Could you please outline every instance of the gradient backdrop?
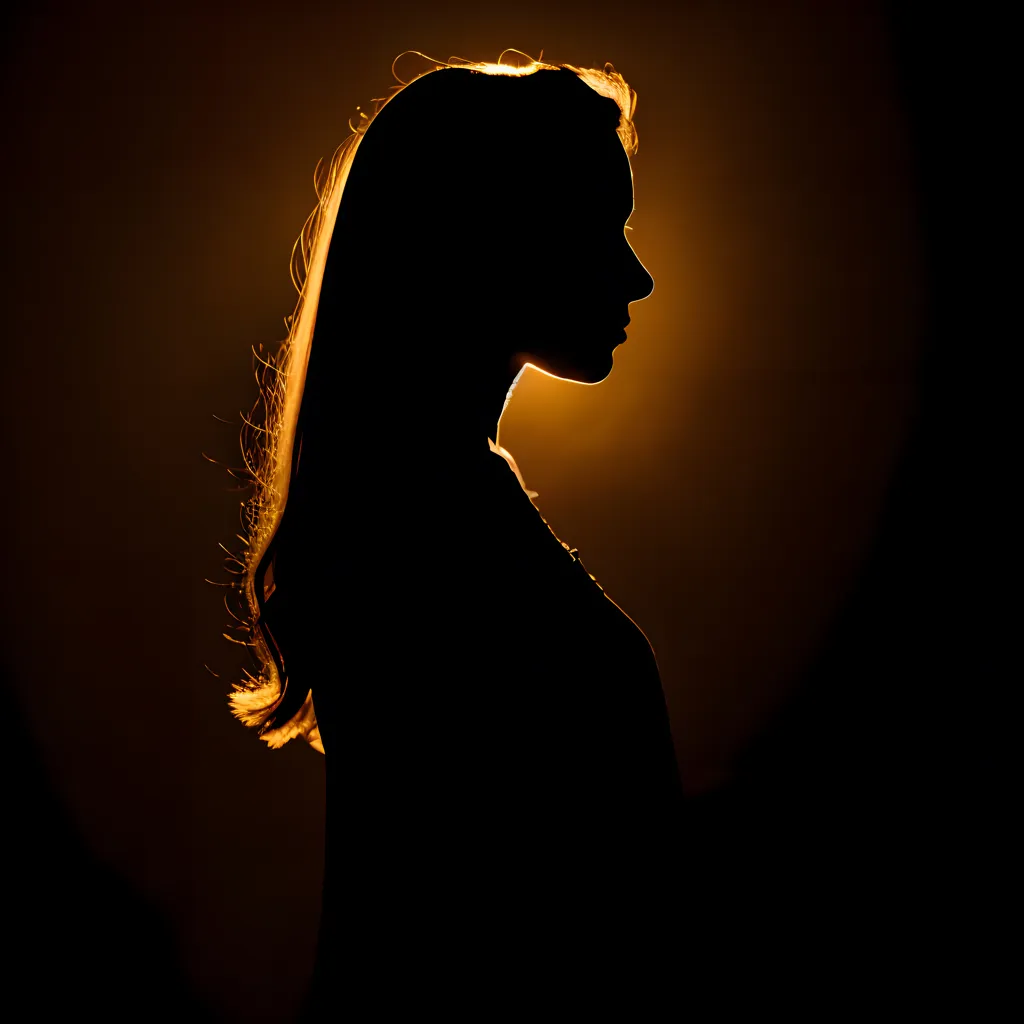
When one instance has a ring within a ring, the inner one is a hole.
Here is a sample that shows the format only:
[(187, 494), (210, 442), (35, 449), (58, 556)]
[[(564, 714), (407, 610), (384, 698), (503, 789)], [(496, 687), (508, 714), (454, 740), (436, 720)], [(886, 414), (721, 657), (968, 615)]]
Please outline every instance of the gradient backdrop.
[[(656, 280), (605, 383), (591, 388), (525, 374), (500, 430), (548, 520), (651, 639), (660, 661), (695, 832), (691, 872), (703, 911), (677, 926), (698, 938), (728, 911), (738, 933), (754, 933), (740, 911), (785, 889), (790, 908), (856, 903), (849, 881), (877, 862), (881, 832), (913, 838), (904, 792), (934, 793), (949, 730), (972, 753), (971, 707), (936, 684), (935, 669), (959, 655), (933, 647), (950, 622), (925, 619), (962, 567), (930, 456), (948, 422), (938, 308), (948, 298), (936, 230), (935, 83), (917, 27), (870, 3), (624, 3), (395, 3), (385, 5), (37, 4), (8, 19), (3, 58), (6, 229), (4, 407), (7, 546), (4, 561), (3, 671), (9, 679), (10, 769), (24, 877), (55, 893), (40, 927), (38, 896), (19, 905), (36, 927), (27, 970), (51, 947), (82, 959), (91, 984), (128, 961), (192, 1010), (234, 1020), (287, 1020), (308, 976), (315, 934), (322, 834), (323, 760), (305, 745), (272, 752), (229, 717), (224, 692), (243, 663), (220, 635), (227, 618), (205, 576), (221, 580), (219, 540), (232, 547), (241, 496), (201, 452), (237, 466), (237, 414), (255, 399), (249, 346), (277, 342), (295, 298), (287, 273), (290, 247), (313, 203), (312, 170), (347, 134), (346, 120), (391, 86), (391, 61), (404, 50), (493, 61), (508, 46), (552, 62), (615, 66), (639, 93), (633, 246)], [(427, 241), (412, 233), (395, 243), (394, 260), (417, 259)], [(518, 225), (517, 242), (545, 245), (544, 223)], [(459, 132), (458, 111), (438, 111), (439, 134)], [(936, 549), (946, 553), (943, 572), (921, 576)], [(360, 382), (341, 384), (339, 400), (359, 402)], [(815, 889), (818, 870), (842, 884)]]

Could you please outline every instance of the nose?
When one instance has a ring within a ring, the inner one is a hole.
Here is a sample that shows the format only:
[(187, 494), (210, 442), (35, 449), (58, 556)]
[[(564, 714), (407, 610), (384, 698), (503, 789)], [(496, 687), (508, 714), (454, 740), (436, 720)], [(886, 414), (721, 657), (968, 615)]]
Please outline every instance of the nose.
[(648, 297), (654, 290), (654, 279), (644, 266), (627, 241), (627, 261), (629, 288), (628, 302), (640, 301)]

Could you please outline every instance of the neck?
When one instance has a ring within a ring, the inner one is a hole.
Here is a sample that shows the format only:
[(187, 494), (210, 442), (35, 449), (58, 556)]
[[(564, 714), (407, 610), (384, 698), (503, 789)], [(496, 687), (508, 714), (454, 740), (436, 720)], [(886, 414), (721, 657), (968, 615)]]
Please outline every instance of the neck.
[[(498, 424), (523, 370), (519, 361), (499, 351), (488, 355), (468, 343), (454, 347), (450, 337), (426, 334), (398, 320), (384, 325), (374, 323), (372, 333), (379, 343), (350, 354), (322, 339), (313, 348), (304, 389), (300, 428), (305, 434), (302, 462), (315, 461), (324, 478), (346, 466), (352, 479), (377, 488), (399, 487), (403, 478), (440, 475), (453, 481), (465, 477), (493, 457), (488, 440), (498, 441)], [(351, 401), (343, 400), (336, 389), (343, 378), (356, 390)], [(349, 325), (349, 334), (360, 337), (362, 324)], [(432, 354), (451, 352), (443, 362)]]
[(433, 366), (418, 388), (416, 398), (404, 405), (403, 421), (411, 426), (405, 436), (427, 453), (430, 461), (457, 468), (492, 456), (490, 442), (497, 442), (500, 421), (522, 372), (521, 368), (500, 366), (468, 372), (466, 367), (454, 372), (448, 366)]

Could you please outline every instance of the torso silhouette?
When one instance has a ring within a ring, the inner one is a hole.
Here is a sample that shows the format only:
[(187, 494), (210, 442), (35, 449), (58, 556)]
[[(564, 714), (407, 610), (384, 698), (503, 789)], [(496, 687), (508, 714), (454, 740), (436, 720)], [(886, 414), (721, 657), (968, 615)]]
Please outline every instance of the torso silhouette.
[[(654, 655), (644, 634), (609, 598), (547, 526), (504, 457), (487, 452), (471, 469), (419, 478), (396, 459), (382, 496), (373, 485), (350, 499), (345, 515), (335, 503), (288, 534), (278, 554), (268, 620), (285, 650), (290, 685), (312, 686), (327, 764), (327, 854), (318, 984), (322, 987), (370, 984), (380, 971), (422, 972), (436, 979), (445, 964), (496, 963), (525, 950), (538, 957), (545, 944), (615, 941), (626, 918), (656, 918), (678, 825), (681, 798), (666, 708)], [(305, 451), (296, 483), (316, 477)], [(347, 466), (337, 493), (360, 485)]]

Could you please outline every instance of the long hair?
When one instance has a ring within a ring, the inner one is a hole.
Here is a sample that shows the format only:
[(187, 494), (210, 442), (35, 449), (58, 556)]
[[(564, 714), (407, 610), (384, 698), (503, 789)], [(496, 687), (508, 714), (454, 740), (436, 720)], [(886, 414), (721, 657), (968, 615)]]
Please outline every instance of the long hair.
[[(614, 101), (619, 109), (617, 132), (627, 155), (636, 152), (637, 137), (633, 122), (636, 95), (610, 63), (600, 70), (532, 61), (522, 65), (504, 64), (505, 55), (520, 53), (506, 49), (495, 63), (476, 63), (454, 59), (441, 63), (418, 53), (433, 65), (421, 75), (392, 87), (387, 97), (375, 99), (373, 113), (359, 112), (357, 122), (349, 121), (350, 133), (327, 163), (320, 162), (313, 177), (318, 202), (306, 221), (291, 253), (291, 276), (299, 297), (286, 323), (288, 334), (275, 353), (255, 351), (259, 396), (253, 410), (243, 420), (240, 446), (252, 491), (243, 506), (243, 549), (236, 557), (238, 582), (233, 584), (239, 605), (235, 620), (254, 659), (254, 671), (245, 670), (243, 681), (235, 683), (229, 697), (232, 713), (246, 725), (258, 729), (262, 739), (275, 749), (299, 735), (323, 752), (310, 689), (290, 687), (283, 657), (264, 621), (267, 603), (274, 591), (273, 556), (275, 539), (287, 501), (297, 454), (295, 442), (324, 273), (345, 186), (362, 139), (382, 109), (401, 92), (435, 72), (455, 67), (491, 76), (526, 77), (542, 70), (569, 70), (598, 95)], [(458, 119), (459, 111), (438, 110), (438, 120)], [(545, 111), (534, 111), (531, 116), (542, 119)], [(431, 129), (442, 134), (441, 124)]]

